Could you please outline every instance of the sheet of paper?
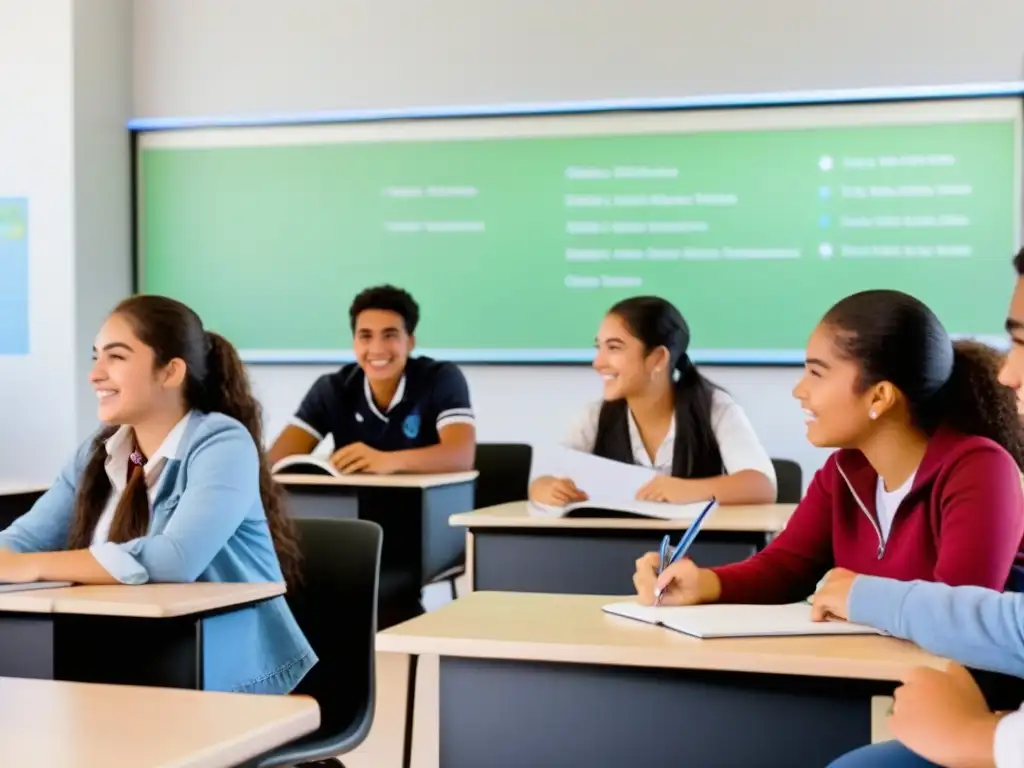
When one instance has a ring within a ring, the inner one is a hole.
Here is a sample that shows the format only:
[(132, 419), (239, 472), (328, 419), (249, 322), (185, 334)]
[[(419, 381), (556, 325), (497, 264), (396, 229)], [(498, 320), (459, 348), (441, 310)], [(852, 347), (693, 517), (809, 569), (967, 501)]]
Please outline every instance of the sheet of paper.
[(682, 607), (651, 607), (632, 602), (622, 602), (603, 606), (606, 612), (653, 624), (658, 624), (682, 633), (702, 638), (807, 635), (882, 634), (872, 628), (843, 621), (816, 622), (811, 619), (811, 607), (805, 603), (774, 605), (719, 604)]
[(637, 491), (657, 474), (652, 469), (603, 458), (589, 453), (559, 447), (544, 452), (544, 466), (539, 467), (539, 474), (570, 478), (588, 496), (591, 505), (610, 504), (627, 504), (635, 501)]

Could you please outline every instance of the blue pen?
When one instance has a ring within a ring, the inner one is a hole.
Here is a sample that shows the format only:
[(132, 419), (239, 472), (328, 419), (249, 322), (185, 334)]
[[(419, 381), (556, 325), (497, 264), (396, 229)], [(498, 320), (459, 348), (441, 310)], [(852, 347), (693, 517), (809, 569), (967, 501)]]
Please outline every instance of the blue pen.
[[(680, 542), (676, 547), (667, 563), (665, 561), (666, 552), (669, 541), (667, 534), (663, 539), (661, 551), (661, 566), (659, 570), (659, 575), (667, 568), (684, 556), (692, 544), (699, 532), (704, 520), (716, 503), (717, 499), (713, 497), (699, 514), (684, 534)], [(655, 605), (659, 605), (663, 594), (663, 590), (655, 588)]]

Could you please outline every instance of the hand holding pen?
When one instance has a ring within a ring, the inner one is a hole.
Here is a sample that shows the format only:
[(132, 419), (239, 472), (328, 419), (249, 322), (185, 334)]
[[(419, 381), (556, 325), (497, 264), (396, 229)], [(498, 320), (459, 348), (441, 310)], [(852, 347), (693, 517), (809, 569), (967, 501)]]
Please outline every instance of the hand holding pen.
[(660, 605), (667, 584), (662, 581), (666, 570), (684, 557), (698, 534), (705, 519), (716, 504), (716, 499), (712, 498), (696, 518), (684, 534), (680, 542), (675, 548), (666, 563), (669, 545), (669, 535), (664, 536), (661, 548), (661, 566), (658, 572), (659, 579), (654, 592), (655, 605)]
[(634, 581), (639, 601), (644, 604), (653, 605), (669, 604), (674, 605), (688, 605), (717, 599), (718, 581), (712, 572), (700, 568), (685, 557), (707, 516), (716, 504), (713, 498), (697, 517), (674, 549), (670, 549), (669, 536), (663, 539), (660, 552), (649, 553), (638, 560)]

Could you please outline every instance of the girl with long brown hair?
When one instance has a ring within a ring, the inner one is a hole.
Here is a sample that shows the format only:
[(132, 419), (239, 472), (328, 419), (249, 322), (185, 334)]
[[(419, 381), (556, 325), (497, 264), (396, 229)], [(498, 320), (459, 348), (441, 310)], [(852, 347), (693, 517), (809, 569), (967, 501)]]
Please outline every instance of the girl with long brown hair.
[[(298, 573), (299, 553), (294, 531), (263, 457), (260, 410), (237, 352), (225, 338), (205, 330), (198, 315), (182, 303), (163, 297), (142, 295), (124, 300), (109, 316), (96, 336), (90, 380), (98, 399), (98, 417), (107, 426), (83, 444), (49, 490), (33, 508), (0, 535), (0, 582), (65, 581), (87, 584), (214, 581), (223, 582), (295, 581)], [(250, 608), (204, 620), (204, 688), (277, 693), (290, 692), (317, 660), (282, 596)]]

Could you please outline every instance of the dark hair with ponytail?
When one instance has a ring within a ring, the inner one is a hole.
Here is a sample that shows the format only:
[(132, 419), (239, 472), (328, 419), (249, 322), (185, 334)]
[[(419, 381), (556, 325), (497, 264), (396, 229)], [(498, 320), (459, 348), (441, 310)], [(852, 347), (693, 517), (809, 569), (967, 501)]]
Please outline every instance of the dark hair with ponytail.
[(668, 352), (670, 365), (676, 374), (674, 383), (676, 434), (673, 475), (692, 478), (714, 477), (722, 474), (724, 470), (718, 443), (713, 431), (711, 415), (714, 392), (718, 387), (703, 376), (687, 355), (690, 339), (690, 332), (684, 317), (673, 304), (658, 296), (640, 296), (621, 300), (608, 311), (621, 319), (632, 335), (641, 341), (647, 353), (664, 346)]
[[(282, 491), (272, 480), (263, 447), (261, 408), (251, 391), (245, 368), (232, 344), (218, 334), (205, 331), (198, 315), (184, 304), (162, 296), (138, 295), (121, 302), (112, 312), (128, 321), (137, 337), (154, 351), (156, 366), (164, 366), (176, 358), (183, 360), (187, 371), (183, 395), (188, 407), (205, 413), (218, 412), (234, 418), (245, 426), (256, 444), (259, 458), (259, 489), (277, 555), (286, 580), (290, 583), (297, 581), (300, 556), (294, 526), (284, 507)], [(112, 490), (105, 468), (106, 453), (104, 443), (117, 429), (107, 429), (98, 434), (80, 483), (69, 539), (69, 548), (76, 549), (88, 547), (95, 528)], [(111, 542), (123, 542), (147, 535), (150, 519), (150, 508), (142, 466), (136, 465), (114, 513), (108, 536)]]
[(845, 297), (827, 312), (822, 323), (834, 330), (834, 343), (840, 355), (857, 363), (861, 370), (859, 385), (862, 391), (882, 381), (889, 381), (907, 400), (912, 424), (930, 435), (940, 426), (991, 439), (1005, 449), (1024, 470), (1024, 433), (1017, 410), (1017, 394), (997, 381), (1003, 357), (997, 350), (975, 341), (952, 341), (938, 318), (924, 303), (912, 296), (895, 290), (869, 290)]

